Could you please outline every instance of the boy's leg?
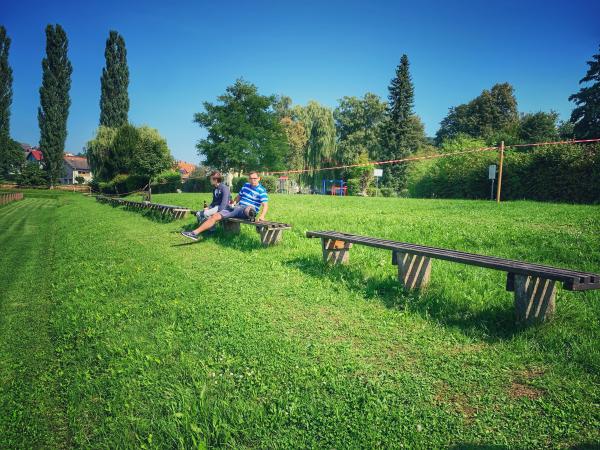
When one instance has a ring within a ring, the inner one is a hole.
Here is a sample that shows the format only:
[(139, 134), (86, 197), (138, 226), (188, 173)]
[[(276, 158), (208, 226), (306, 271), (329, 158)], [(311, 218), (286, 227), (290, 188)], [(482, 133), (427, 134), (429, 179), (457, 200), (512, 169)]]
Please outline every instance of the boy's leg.
[(216, 213), (203, 222), (199, 227), (192, 231), (195, 235), (199, 234), (213, 227), (217, 222), (221, 220), (221, 214), (217, 213)]

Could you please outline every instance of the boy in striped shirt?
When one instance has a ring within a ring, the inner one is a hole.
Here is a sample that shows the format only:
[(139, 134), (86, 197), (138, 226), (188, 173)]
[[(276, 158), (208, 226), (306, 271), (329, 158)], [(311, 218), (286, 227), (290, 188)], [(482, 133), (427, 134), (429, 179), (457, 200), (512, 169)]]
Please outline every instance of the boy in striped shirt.
[(249, 182), (244, 184), (234, 201), (237, 205), (232, 209), (225, 209), (211, 216), (196, 229), (190, 232), (185, 231), (180, 234), (197, 241), (199, 234), (211, 228), (218, 222), (224, 219), (235, 218), (250, 220), (256, 217), (256, 221), (263, 221), (268, 211), (268, 195), (266, 190), (260, 183), (260, 178), (257, 172), (251, 172), (249, 175)]

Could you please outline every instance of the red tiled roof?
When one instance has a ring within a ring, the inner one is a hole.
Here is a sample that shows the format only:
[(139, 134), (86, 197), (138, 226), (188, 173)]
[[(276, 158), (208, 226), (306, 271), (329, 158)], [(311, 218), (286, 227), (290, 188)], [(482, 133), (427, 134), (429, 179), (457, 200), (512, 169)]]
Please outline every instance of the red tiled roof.
[(177, 165), (179, 172), (183, 175), (190, 175), (196, 167), (194, 164), (189, 163), (182, 161), (178, 161)]
[(28, 153), (31, 155), (32, 155), (35, 160), (39, 161), (43, 160), (43, 153), (39, 150), (32, 150)]

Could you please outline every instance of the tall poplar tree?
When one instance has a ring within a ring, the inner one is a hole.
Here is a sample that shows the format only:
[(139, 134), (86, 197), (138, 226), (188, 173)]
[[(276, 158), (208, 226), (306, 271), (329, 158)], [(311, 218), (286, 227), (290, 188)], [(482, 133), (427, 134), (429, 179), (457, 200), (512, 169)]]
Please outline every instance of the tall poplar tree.
[(127, 53), (123, 37), (117, 31), (110, 31), (109, 36), (106, 42), (105, 54), (106, 66), (102, 71), (101, 82), (100, 115), (100, 125), (115, 128), (119, 127), (128, 123), (129, 99), (128, 95), (129, 73), (127, 62)]
[(17, 172), (24, 161), (23, 153), (19, 144), (14, 141), (10, 138), (10, 109), (12, 102), (12, 70), (9, 64), (8, 58), (11, 40), (8, 36), (4, 26), (0, 26), (0, 177), (9, 176)]
[(13, 79), (12, 74), (12, 70), (9, 64), (8, 58), (11, 41), (7, 34), (4, 26), (0, 26), (0, 139), (8, 139), (10, 132), (10, 109), (12, 102), (12, 83)]
[[(414, 103), (414, 89), (410, 74), (408, 57), (404, 54), (401, 58), (400, 63), (396, 69), (396, 73), (389, 86), (388, 105), (386, 115), (386, 124), (384, 128), (382, 158), (386, 160), (394, 160), (404, 158), (415, 152), (424, 141), (424, 132), (420, 121), (413, 111)], [(392, 164), (383, 166), (383, 185), (394, 188), (398, 192), (406, 185), (406, 164)]]
[(50, 25), (46, 26), (46, 57), (42, 60), (43, 76), (40, 91), (40, 106), (38, 110), (38, 119), (40, 130), (40, 146), (44, 156), (44, 166), (52, 187), (63, 174), (63, 160), (64, 148), (67, 135), (67, 123), (69, 108), (71, 103), (69, 93), (71, 82), (72, 66), (67, 56), (68, 42), (66, 34), (63, 28), (58, 24), (54, 26)]

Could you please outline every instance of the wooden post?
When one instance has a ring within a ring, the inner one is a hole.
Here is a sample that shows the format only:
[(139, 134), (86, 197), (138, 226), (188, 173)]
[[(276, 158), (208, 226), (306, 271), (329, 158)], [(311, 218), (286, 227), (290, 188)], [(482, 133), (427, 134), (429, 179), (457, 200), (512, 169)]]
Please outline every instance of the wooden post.
[(502, 178), (503, 170), (504, 148), (504, 141), (501, 141), (500, 150), (499, 172), (498, 173), (497, 194), (497, 203), (500, 203), (501, 199), (501, 194)]
[(553, 315), (555, 311), (555, 300), (556, 292), (555, 281), (533, 276), (515, 274), (512, 288), (514, 288), (516, 321), (519, 323), (529, 324), (543, 322), (550, 319)]
[(261, 242), (263, 246), (273, 245), (279, 242), (281, 239), (282, 230), (278, 229), (270, 229), (267, 227), (257, 227), (257, 231), (259, 232), (261, 238)]

